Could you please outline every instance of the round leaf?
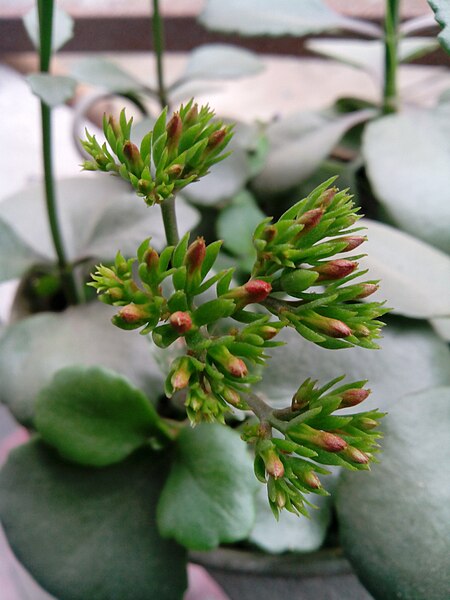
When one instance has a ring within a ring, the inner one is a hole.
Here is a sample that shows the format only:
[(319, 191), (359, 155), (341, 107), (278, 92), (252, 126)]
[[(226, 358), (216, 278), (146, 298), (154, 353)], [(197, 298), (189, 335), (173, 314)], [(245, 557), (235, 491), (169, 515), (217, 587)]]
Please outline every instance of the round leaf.
[(210, 44), (198, 47), (190, 53), (183, 78), (192, 79), (231, 79), (256, 74), (260, 72), (264, 69), (264, 64), (257, 55), (250, 51), (239, 47), (226, 44)]
[(286, 328), (274, 339), (287, 342), (285, 346), (275, 348), (270, 352), (272, 356), (264, 370), (262, 382), (258, 384), (256, 389), (272, 404), (279, 407), (289, 405), (293, 395), (301, 383), (309, 377), (316, 379), (322, 384), (344, 374), (348, 375), (344, 381), (369, 380), (368, 386), (373, 392), (366, 401), (351, 411), (373, 409), (390, 410), (397, 400), (405, 394), (433, 386), (450, 384), (450, 352), (446, 344), (436, 336), (429, 326), (423, 323), (396, 322), (391, 318), (380, 342), (381, 350), (370, 350), (355, 348), (331, 351), (319, 347), (304, 340), (291, 328)]
[(60, 600), (122, 600), (126, 598), (157, 598), (161, 600), (181, 600), (186, 584), (184, 552), (178, 545), (160, 538), (157, 532), (155, 510), (167, 466), (158, 455), (148, 452), (140, 452), (121, 464), (98, 470), (71, 465), (60, 460), (53, 451), (34, 441), (13, 451), (0, 476), (0, 515), (10, 544), (19, 559), (41, 585)]
[(363, 139), (363, 152), (366, 163), (367, 173), (374, 191), (390, 218), (403, 229), (445, 251), (450, 252), (450, 171), (450, 121), (446, 111), (418, 111), (384, 117), (372, 122), (366, 127)]
[[(130, 190), (130, 185), (116, 177), (108, 177), (103, 174), (86, 175), (82, 177), (69, 178), (61, 180), (57, 183), (57, 197), (61, 227), (68, 258), (73, 261), (88, 257), (98, 258), (107, 261), (113, 260), (119, 248), (125, 256), (132, 256), (143, 239), (152, 236), (152, 245), (160, 249), (165, 243), (164, 229), (160, 210), (156, 207), (150, 208)], [(18, 236), (36, 252), (51, 260), (55, 260), (55, 255), (49, 231), (45, 208), (44, 194), (41, 185), (33, 185), (28, 187), (23, 191), (7, 198), (0, 205), (0, 218), (12, 228)], [(198, 219), (197, 211), (178, 198), (177, 205), (177, 213), (182, 234), (194, 227)]]
[(450, 256), (390, 226), (363, 218), (359, 223), (367, 228), (368, 242), (363, 246), (368, 255), (359, 262), (363, 269), (369, 268), (368, 277), (381, 280), (379, 291), (369, 299), (381, 300), (386, 299), (388, 306), (393, 308), (394, 312), (407, 316), (418, 318), (427, 318), (450, 315)]
[(36, 396), (42, 388), (48, 384), (58, 369), (76, 364), (89, 365), (100, 365), (114, 370), (128, 377), (134, 385), (143, 390), (152, 400), (156, 400), (163, 388), (163, 380), (159, 369), (152, 359), (149, 343), (146, 338), (118, 329), (109, 322), (116, 310), (103, 304), (95, 302), (91, 304), (70, 308), (62, 313), (42, 313), (13, 324), (8, 328), (0, 339), (0, 379), (2, 383), (0, 393), (1, 402), (6, 403), (19, 421), (28, 424), (32, 423)]
[(51, 382), (39, 393), (36, 404), (35, 425), (44, 440), (56, 448), (63, 457), (79, 464), (101, 467), (121, 461), (138, 448), (146, 443), (151, 435), (157, 430), (158, 415), (144, 394), (125, 378), (112, 371), (103, 368), (74, 366), (65, 368), (57, 372)]
[[(54, 52), (58, 51), (61, 47), (73, 37), (74, 21), (66, 12), (59, 7), (55, 5), (53, 16), (52, 39), (52, 49)], [(39, 49), (40, 44), (39, 37), (39, 24), (37, 8), (35, 5), (23, 18), (23, 21), (27, 32), (36, 49)]]
[(204, 550), (215, 548), (221, 542), (234, 542), (245, 538), (252, 527), (255, 515), (254, 498), (257, 483), (254, 476), (252, 462), (245, 445), (240, 439), (237, 433), (223, 426), (215, 424), (205, 424), (192, 429), (184, 428), (178, 439), (176, 454), (168, 479), (161, 495), (158, 507), (158, 523), (161, 534), (165, 537), (171, 537), (180, 543), (191, 549)]
[(267, 136), (269, 144), (269, 149), (264, 167), (254, 180), (252, 184), (257, 192), (264, 195), (278, 193), (289, 189), (297, 185), (313, 174), (320, 164), (328, 155), (342, 137), (347, 130), (373, 116), (373, 110), (362, 110), (343, 116), (331, 118), (319, 113), (306, 112), (293, 115), (272, 123), (267, 129)]
[(369, 23), (343, 16), (329, 8), (322, 0), (308, 0), (308, 2), (293, 2), (289, 0), (279, 0), (274, 8), (272, 0), (247, 0), (243, 3), (239, 0), (229, 0), (225, 3), (221, 0), (208, 0), (200, 17), (200, 22), (210, 29), (227, 32), (237, 32), (244, 35), (270, 35), (275, 36), (288, 35), (303, 36), (308, 34), (337, 29), (347, 29), (375, 36), (379, 34), (379, 28)]
[(7, 224), (0, 220), (0, 282), (20, 277), (35, 264), (43, 259), (20, 239), (13, 229)]
[(42, 100), (46, 104), (51, 107), (63, 104), (74, 96), (76, 84), (75, 80), (69, 77), (52, 75), (45, 73), (35, 73), (27, 76), (32, 92)]
[(427, 0), (432, 9), (435, 13), (436, 20), (442, 28), (442, 32), (439, 34), (438, 38), (442, 45), (445, 50), (450, 54), (450, 7), (446, 0)]
[(87, 83), (99, 87), (112, 92), (125, 93), (142, 90), (143, 84), (141, 83), (113, 62), (99, 57), (92, 56), (78, 61), (71, 67), (70, 72), (71, 76), (81, 83)]
[(344, 548), (363, 583), (377, 600), (396, 600), (401, 597), (410, 600), (442, 600), (447, 597), (450, 589), (450, 471), (446, 468), (450, 461), (450, 438), (448, 430), (450, 419), (450, 387), (429, 390), (401, 399), (383, 421), (384, 436), (380, 464), (374, 465), (372, 473), (364, 475), (364, 482), (350, 473), (344, 474), (339, 487), (337, 506)]

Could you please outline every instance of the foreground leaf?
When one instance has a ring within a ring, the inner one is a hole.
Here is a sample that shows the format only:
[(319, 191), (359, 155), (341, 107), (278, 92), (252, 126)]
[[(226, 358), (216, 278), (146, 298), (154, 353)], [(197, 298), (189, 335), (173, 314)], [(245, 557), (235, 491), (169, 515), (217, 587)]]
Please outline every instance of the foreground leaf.
[(165, 537), (171, 537), (181, 544), (191, 549), (206, 550), (216, 548), (221, 542), (228, 543), (244, 539), (252, 527), (255, 513), (254, 498), (256, 483), (253, 473), (252, 461), (237, 433), (223, 426), (214, 424), (204, 424), (192, 429), (185, 428), (179, 436), (175, 459), (168, 479), (162, 493), (158, 507), (158, 523), (161, 534)]
[(74, 96), (76, 84), (75, 80), (69, 77), (52, 75), (45, 73), (35, 73), (27, 76), (32, 92), (42, 100), (47, 105), (52, 107), (63, 104)]
[(167, 467), (156, 454), (142, 451), (119, 465), (99, 470), (89, 469), (64, 463), (53, 452), (38, 441), (33, 441), (13, 451), (6, 465), (0, 474), (0, 515), (10, 544), (19, 559), (41, 585), (60, 600), (122, 600), (126, 598), (157, 598), (161, 600), (180, 600), (186, 585), (184, 551), (175, 543), (161, 539), (156, 528), (155, 510)]
[(65, 368), (57, 372), (49, 385), (42, 389), (37, 399), (35, 422), (37, 429), (45, 441), (56, 448), (63, 457), (79, 464), (99, 467), (109, 465), (124, 459), (156, 434), (159, 418), (155, 410), (143, 393), (122, 376), (114, 372), (103, 368), (74, 366)]
[(19, 421), (28, 425), (33, 423), (35, 398), (42, 388), (48, 384), (59, 369), (76, 364), (83, 365), (100, 365), (114, 370), (129, 378), (131, 382), (146, 393), (154, 402), (163, 389), (163, 379), (158, 368), (152, 359), (149, 342), (141, 336), (134, 336), (111, 325), (110, 319), (116, 310), (103, 304), (95, 303), (71, 308), (62, 313), (42, 313), (23, 320), (10, 326), (0, 339), (0, 379), (2, 383), (0, 391), (0, 400), (6, 403)]
[(450, 253), (450, 168), (450, 121), (446, 110), (417, 110), (385, 117), (374, 121), (367, 126), (363, 138), (363, 151), (368, 176), (374, 191), (390, 218), (404, 230)]
[(439, 34), (438, 38), (442, 45), (445, 50), (450, 54), (450, 6), (446, 0), (427, 0), (432, 9), (435, 13), (436, 20), (442, 28), (442, 32)]
[(364, 482), (350, 473), (344, 474), (339, 487), (337, 506), (343, 545), (361, 580), (376, 600), (395, 600), (401, 597), (410, 600), (441, 600), (447, 597), (450, 586), (450, 557), (448, 544), (450, 537), (450, 471), (444, 466), (450, 463), (450, 437), (448, 433), (450, 418), (450, 387), (432, 389), (405, 397), (394, 407), (383, 422), (385, 436), (382, 445), (381, 463), (374, 466), (372, 472), (364, 476)]

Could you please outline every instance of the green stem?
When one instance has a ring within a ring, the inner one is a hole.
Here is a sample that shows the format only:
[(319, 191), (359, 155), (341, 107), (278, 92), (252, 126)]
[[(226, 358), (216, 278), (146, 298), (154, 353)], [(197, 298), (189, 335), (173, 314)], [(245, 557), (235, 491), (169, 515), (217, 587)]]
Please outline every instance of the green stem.
[(158, 84), (158, 95), (161, 107), (163, 109), (168, 106), (168, 102), (166, 90), (164, 82), (163, 62), (164, 44), (164, 32), (163, 23), (159, 9), (159, 0), (153, 0), (153, 13), (152, 24), (154, 49), (156, 57), (157, 74)]
[(389, 114), (397, 111), (397, 77), (398, 55), (399, 25), (399, 16), (400, 0), (387, 0), (386, 5), (386, 11), (384, 27), (385, 70), (384, 71), (383, 114)]
[(164, 200), (161, 205), (161, 209), (167, 243), (174, 246), (178, 243), (179, 237), (176, 214), (175, 205), (175, 196)]
[[(72, 268), (66, 258), (57, 211), (52, 159), (52, 134), (51, 109), (41, 101), (42, 148), (43, 152), (43, 161), (46, 205), (49, 225), (55, 251), (57, 256), (61, 279), (66, 299), (69, 304), (76, 304), (78, 300), (77, 290)], [(38, 7), (40, 38), (40, 69), (41, 73), (47, 73), (50, 68), (53, 15), (53, 0), (38, 0)]]

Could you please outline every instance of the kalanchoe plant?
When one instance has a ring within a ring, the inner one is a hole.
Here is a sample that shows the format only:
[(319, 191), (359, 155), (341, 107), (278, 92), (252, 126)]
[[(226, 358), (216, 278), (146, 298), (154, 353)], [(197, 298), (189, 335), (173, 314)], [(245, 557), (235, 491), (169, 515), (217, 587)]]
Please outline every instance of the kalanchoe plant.
[[(103, 302), (119, 308), (112, 320), (117, 327), (151, 335), (155, 345), (163, 349), (178, 343), (179, 354), (172, 360), (164, 387), (168, 399), (182, 391), (187, 417), (193, 426), (203, 421), (225, 423), (228, 415), (238, 408), (254, 414), (258, 420), (244, 426), (242, 437), (255, 448), (255, 476), (267, 485), (269, 502), (276, 517), (282, 509), (307, 515), (308, 493), (327, 494), (318, 476), (329, 472), (320, 465), (338, 465), (352, 470), (367, 469), (377, 449), (377, 426), (383, 414), (376, 411), (342, 416), (335, 412), (361, 402), (370, 394), (361, 381), (335, 387), (342, 377), (319, 387), (315, 381), (302, 382), (289, 407), (274, 410), (252, 391), (252, 385), (259, 381), (270, 350), (281, 344), (274, 339), (283, 327), (291, 327), (308, 340), (325, 348), (338, 349), (356, 346), (375, 348), (383, 323), (377, 319), (386, 311), (382, 303), (361, 301), (378, 289), (377, 281), (354, 281), (366, 272), (358, 272), (357, 256), (342, 258), (366, 241), (355, 224), (359, 217), (348, 193), (334, 187), (331, 178), (289, 209), (275, 223), (268, 217), (256, 228), (253, 238), (257, 256), (250, 279), (242, 285), (234, 285), (232, 269), (214, 270), (221, 244), (220, 240), (207, 245), (201, 236), (190, 242), (189, 233), (157, 253), (149, 239), (142, 242), (135, 258), (127, 260), (118, 252), (114, 266), (98, 266), (92, 284)], [(104, 118), (104, 134), (121, 165), (117, 164), (105, 143), (101, 146), (88, 132), (84, 146), (95, 160), (84, 164), (85, 168), (114, 172), (127, 179), (148, 204), (161, 203), (167, 232), (177, 232), (175, 211), (164, 212), (164, 203), (173, 202), (176, 192), (207, 173), (209, 167), (225, 157), (224, 150), (231, 136), (230, 129), (213, 120), (213, 112), (190, 101), (168, 120), (164, 109), (151, 132), (144, 137), (139, 150), (130, 140), (131, 123), (122, 111), (119, 125), (111, 118)]]

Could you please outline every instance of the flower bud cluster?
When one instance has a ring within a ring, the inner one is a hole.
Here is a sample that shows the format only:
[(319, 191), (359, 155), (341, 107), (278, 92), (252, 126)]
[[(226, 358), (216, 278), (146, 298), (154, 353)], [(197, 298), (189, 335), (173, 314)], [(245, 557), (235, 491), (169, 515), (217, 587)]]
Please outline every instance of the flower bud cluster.
[[(305, 496), (311, 493), (327, 495), (318, 476), (329, 472), (319, 465), (336, 465), (352, 470), (369, 469), (369, 465), (378, 449), (377, 441), (381, 434), (375, 430), (384, 414), (377, 411), (370, 411), (352, 415), (336, 415), (334, 411), (358, 404), (366, 399), (371, 390), (364, 389), (364, 381), (355, 382), (330, 389), (343, 378), (341, 377), (320, 388), (315, 387), (317, 382), (306, 380), (293, 397), (291, 407), (273, 412), (267, 426), (252, 425), (244, 430), (243, 439), (255, 445), (255, 459), (254, 468), (257, 478), (268, 486), (268, 496), (270, 505), (276, 517), (282, 508), (300, 514), (308, 514), (305, 504), (312, 506)], [(272, 437), (272, 427), (282, 433), (284, 438)]]
[(388, 310), (379, 302), (366, 303), (360, 302), (378, 290), (377, 281), (349, 283), (366, 272), (358, 272), (358, 255), (347, 258), (334, 258), (334, 256), (353, 251), (367, 239), (359, 234), (360, 228), (352, 228), (359, 217), (349, 195), (330, 186), (335, 179), (331, 179), (312, 191), (310, 195), (293, 206), (275, 223), (265, 220), (255, 229), (254, 240), (257, 256), (252, 276), (262, 277), (270, 281), (274, 292), (280, 292), (288, 301), (272, 301), (265, 306), (284, 323), (295, 328), (303, 337), (325, 348), (334, 349), (358, 346), (377, 349), (376, 339), (380, 337), (380, 329), (384, 324), (377, 319)]
[(143, 196), (148, 204), (160, 203), (190, 183), (205, 175), (212, 165), (224, 159), (228, 155), (223, 153), (232, 135), (231, 128), (213, 120), (214, 114), (207, 105), (200, 108), (191, 100), (167, 121), (167, 108), (163, 110), (156, 121), (152, 131), (146, 134), (138, 147), (130, 140), (131, 134), (132, 119), (127, 120), (124, 109), (120, 114), (119, 123), (112, 117), (104, 117), (103, 130), (107, 143), (99, 144), (95, 137), (86, 130), (86, 139), (81, 144), (92, 159), (83, 163), (84, 169), (105, 171), (119, 174), (122, 178), (129, 181), (139, 196)]

